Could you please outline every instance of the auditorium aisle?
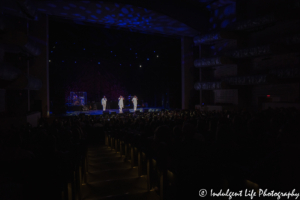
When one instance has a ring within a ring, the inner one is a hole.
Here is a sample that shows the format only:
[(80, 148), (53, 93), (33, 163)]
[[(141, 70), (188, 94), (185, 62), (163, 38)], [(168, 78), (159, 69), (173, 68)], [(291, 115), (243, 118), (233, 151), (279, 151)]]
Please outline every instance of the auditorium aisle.
[(120, 153), (117, 153), (109, 147), (102, 145), (104, 146), (89, 147), (87, 155), (88, 164), (87, 183), (88, 184), (82, 185), (82, 191), (81, 195), (83, 200), (98, 200), (102, 199), (113, 200), (133, 200), (137, 199), (152, 200), (158, 200), (159, 198), (155, 191), (147, 192), (147, 183), (146, 176), (138, 177), (138, 167), (131, 168), (131, 164), (127, 162), (124, 162), (124, 155), (121, 159)]

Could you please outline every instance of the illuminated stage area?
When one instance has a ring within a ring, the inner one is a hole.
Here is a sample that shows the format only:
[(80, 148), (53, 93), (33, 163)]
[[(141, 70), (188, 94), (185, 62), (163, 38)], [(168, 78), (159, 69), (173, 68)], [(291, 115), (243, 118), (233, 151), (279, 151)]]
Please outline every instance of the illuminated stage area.
[[(80, 111), (67, 111), (65, 115), (66, 116), (77, 116), (81, 114), (90, 115), (102, 115), (107, 113), (108, 114), (120, 114), (119, 109), (107, 109), (107, 110), (103, 112), (103, 110), (98, 110)], [(160, 108), (139, 108), (135, 111), (140, 112), (158, 112), (163, 110)], [(134, 110), (132, 109), (123, 109), (123, 112), (121, 113), (134, 113)]]

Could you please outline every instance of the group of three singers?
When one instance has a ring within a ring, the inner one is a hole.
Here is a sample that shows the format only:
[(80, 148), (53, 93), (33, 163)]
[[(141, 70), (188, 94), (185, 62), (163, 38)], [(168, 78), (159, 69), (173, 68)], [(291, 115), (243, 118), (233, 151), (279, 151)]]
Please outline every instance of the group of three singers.
[[(119, 98), (118, 97), (119, 103), (118, 101), (119, 108), (119, 112), (122, 113), (122, 109), (124, 108), (124, 104), (123, 102), (124, 98), (121, 94)], [(101, 103), (103, 107), (103, 111), (107, 110), (106, 109), (106, 106), (107, 98), (104, 96), (101, 101)], [(132, 100), (134, 107), (134, 112), (136, 111), (137, 107), (137, 100), (138, 100), (137, 96), (134, 96), (132, 99)]]

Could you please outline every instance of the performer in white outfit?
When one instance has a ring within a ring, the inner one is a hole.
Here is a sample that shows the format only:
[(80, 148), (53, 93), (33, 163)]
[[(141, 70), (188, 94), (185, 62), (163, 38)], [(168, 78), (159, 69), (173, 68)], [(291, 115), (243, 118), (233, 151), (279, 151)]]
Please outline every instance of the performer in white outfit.
[(119, 95), (121, 96), (117, 99), (119, 100), (118, 106), (119, 104), (119, 110), (121, 114), (122, 112), (122, 108), (124, 108), (123, 100), (124, 100), (123, 96)]
[(107, 110), (106, 109), (106, 104), (107, 100), (105, 96), (104, 96), (101, 101), (101, 103), (103, 107), (103, 111)]
[(134, 113), (136, 111), (137, 107), (137, 100), (138, 100), (137, 96), (134, 96), (132, 99), (132, 100), (134, 107)]

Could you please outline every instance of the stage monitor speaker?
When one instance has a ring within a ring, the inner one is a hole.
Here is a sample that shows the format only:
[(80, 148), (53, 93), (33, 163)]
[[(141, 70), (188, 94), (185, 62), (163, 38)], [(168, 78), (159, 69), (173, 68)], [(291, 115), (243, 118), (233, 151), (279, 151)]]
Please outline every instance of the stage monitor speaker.
[(123, 113), (129, 113), (129, 109), (125, 109), (124, 111), (123, 109)]
[(148, 113), (149, 111), (149, 109), (144, 109), (143, 111), (144, 113)]
[(116, 115), (116, 112), (111, 112), (111, 115)]
[(135, 111), (136, 114), (140, 114), (141, 113), (140, 110)]

